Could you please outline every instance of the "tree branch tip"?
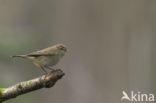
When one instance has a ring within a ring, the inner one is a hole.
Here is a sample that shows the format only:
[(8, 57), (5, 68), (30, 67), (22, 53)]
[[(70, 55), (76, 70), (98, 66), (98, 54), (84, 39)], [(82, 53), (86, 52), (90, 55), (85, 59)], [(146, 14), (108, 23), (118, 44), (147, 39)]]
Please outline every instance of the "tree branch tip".
[(14, 85), (7, 88), (0, 88), (0, 103), (2, 103), (2, 102), (16, 97), (23, 94), (33, 91), (43, 88), (49, 88), (53, 87), (58, 80), (62, 78), (65, 74), (61, 69), (57, 69), (55, 70), (54, 70), (46, 74), (34, 79), (18, 83)]
[(61, 69), (57, 69), (55, 70), (54, 70), (45, 75), (45, 82), (46, 80), (45, 84), (45, 88), (50, 88), (55, 84), (57, 80), (61, 79), (65, 74)]

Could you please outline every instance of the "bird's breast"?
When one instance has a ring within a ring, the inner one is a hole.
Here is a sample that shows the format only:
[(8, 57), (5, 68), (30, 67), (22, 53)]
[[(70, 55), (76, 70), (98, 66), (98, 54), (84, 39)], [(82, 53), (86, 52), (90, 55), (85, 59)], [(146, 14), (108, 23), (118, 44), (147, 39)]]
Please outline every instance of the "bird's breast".
[(56, 56), (42, 56), (38, 58), (37, 64), (40, 64), (42, 66), (52, 66), (56, 65), (59, 61), (61, 57), (58, 55), (54, 55)]

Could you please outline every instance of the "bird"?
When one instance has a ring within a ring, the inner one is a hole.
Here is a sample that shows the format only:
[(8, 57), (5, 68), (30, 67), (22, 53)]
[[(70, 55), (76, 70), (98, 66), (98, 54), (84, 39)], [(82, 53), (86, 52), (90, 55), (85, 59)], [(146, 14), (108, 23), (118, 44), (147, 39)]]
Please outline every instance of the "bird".
[(57, 64), (60, 60), (65, 54), (67, 52), (67, 48), (62, 44), (57, 44), (55, 45), (50, 47), (37, 51), (27, 54), (23, 55), (16, 55), (12, 56), (13, 58), (18, 57), (23, 58), (28, 60), (34, 64), (38, 67), (40, 67), (47, 75), (48, 71), (47, 73), (46, 69), (54, 70), (52, 67)]

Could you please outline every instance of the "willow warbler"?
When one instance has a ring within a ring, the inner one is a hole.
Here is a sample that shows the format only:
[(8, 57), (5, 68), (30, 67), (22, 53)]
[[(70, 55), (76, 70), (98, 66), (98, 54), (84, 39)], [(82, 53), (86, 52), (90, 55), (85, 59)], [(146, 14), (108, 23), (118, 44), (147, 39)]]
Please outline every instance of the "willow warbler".
[(67, 51), (67, 49), (64, 45), (60, 44), (59, 44), (52, 46), (39, 51), (34, 52), (24, 55), (16, 55), (11, 57), (19, 57), (27, 59), (37, 66), (41, 68), (46, 74), (48, 72), (44, 69), (46, 68), (48, 69), (52, 69), (51, 67), (57, 64), (62, 57), (64, 56)]

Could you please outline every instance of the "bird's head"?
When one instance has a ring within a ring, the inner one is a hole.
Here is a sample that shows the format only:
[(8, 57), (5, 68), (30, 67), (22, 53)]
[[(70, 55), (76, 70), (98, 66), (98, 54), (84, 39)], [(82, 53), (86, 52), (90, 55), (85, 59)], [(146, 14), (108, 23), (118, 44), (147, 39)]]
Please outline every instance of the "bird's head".
[(57, 44), (56, 46), (55, 44), (57, 51), (57, 53), (62, 54), (60, 55), (64, 55), (67, 51), (67, 48), (62, 44)]

